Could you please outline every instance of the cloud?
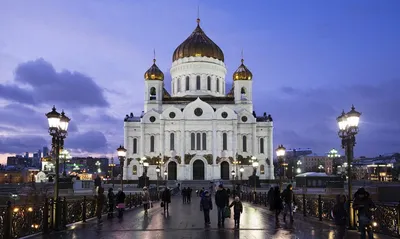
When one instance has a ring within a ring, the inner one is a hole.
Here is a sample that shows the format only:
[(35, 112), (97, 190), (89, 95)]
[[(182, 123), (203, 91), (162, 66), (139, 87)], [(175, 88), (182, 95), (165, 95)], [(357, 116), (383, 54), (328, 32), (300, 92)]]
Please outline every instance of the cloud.
[(14, 84), (0, 84), (0, 97), (7, 100), (30, 105), (53, 104), (60, 104), (69, 108), (98, 107), (108, 107), (109, 104), (104, 95), (104, 90), (90, 77), (78, 72), (73, 72), (66, 70), (57, 73), (51, 64), (41, 58), (36, 60), (23, 63), (17, 66), (15, 73)]
[(44, 114), (45, 113), (41, 114), (34, 110), (21, 104), (12, 103), (0, 108), (0, 126), (5, 127), (13, 128), (20, 132), (25, 132), (31, 129), (36, 129), (36, 131), (45, 131), (47, 128), (47, 120)]
[(0, 136), (0, 153), (8, 153), (12, 152), (15, 153), (20, 154), (24, 152), (35, 152), (39, 149), (40, 149), (45, 145), (47, 145), (45, 138), (38, 136), (33, 136), (15, 137), (11, 136), (11, 137)]
[(400, 95), (397, 91), (400, 87), (400, 79), (395, 79), (377, 82), (375, 85), (359, 84), (340, 88), (330, 87), (305, 88), (303, 89), (286, 86), (275, 92), (259, 92), (255, 88), (255, 107), (259, 116), (264, 111), (272, 114), (274, 120), (275, 144), (283, 144), (290, 148), (297, 147), (305, 148), (309, 147), (319, 154), (327, 152), (333, 147), (340, 148), (340, 140), (337, 134), (336, 118), (342, 110), (349, 111), (352, 104), (362, 113), (359, 133), (357, 137), (356, 154), (361, 155), (373, 156), (385, 153), (391, 153), (397, 151), (400, 146), (400, 141), (397, 137), (400, 133), (400, 113), (397, 109), (400, 104)]
[(71, 134), (65, 141), (65, 147), (69, 149), (71, 149), (76, 152), (80, 152), (103, 153), (108, 152), (108, 147), (107, 140), (103, 133), (99, 131), (89, 131), (87, 132), (75, 134)]

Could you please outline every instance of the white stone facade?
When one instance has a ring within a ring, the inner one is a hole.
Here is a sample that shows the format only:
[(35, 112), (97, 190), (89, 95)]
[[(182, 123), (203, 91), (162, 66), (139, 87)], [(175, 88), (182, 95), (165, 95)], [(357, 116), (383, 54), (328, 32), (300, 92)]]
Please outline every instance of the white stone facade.
[(124, 179), (135, 180), (143, 174), (143, 166), (138, 161), (145, 156), (150, 164), (147, 174), (152, 181), (157, 178), (155, 161), (161, 161), (161, 178), (164, 178), (164, 171), (168, 172), (168, 180), (207, 180), (230, 179), (233, 169), (240, 180), (239, 168), (243, 165), (244, 171), (241, 179), (246, 180), (254, 171), (247, 159), (254, 155), (259, 163), (256, 174), (262, 179), (274, 179), (273, 158), (273, 123), (271, 117), (254, 117), (253, 113), (252, 92), (252, 80), (235, 80), (233, 92), (228, 96), (226, 90), (226, 68), (223, 61), (204, 56), (192, 56), (182, 58), (174, 61), (170, 71), (172, 79), (171, 84), (171, 95), (165, 94), (164, 81), (147, 79), (145, 85), (144, 113), (139, 118), (132, 115), (125, 117), (124, 128), (124, 146), (127, 152), (123, 175)]

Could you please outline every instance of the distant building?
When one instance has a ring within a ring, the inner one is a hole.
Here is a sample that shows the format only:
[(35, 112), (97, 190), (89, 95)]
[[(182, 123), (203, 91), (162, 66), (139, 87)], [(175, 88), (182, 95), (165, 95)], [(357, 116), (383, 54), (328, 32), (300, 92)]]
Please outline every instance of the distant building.
[(43, 147), (43, 157), (45, 157), (49, 155), (49, 151), (48, 147), (44, 146), (46, 147)]
[[(333, 170), (333, 160), (330, 158), (326, 156), (307, 155), (309, 156), (301, 156), (300, 159), (302, 163), (302, 170), (304, 170), (304, 172), (324, 172), (328, 174), (332, 174)], [(319, 167), (323, 166), (322, 167), (322, 168)]]

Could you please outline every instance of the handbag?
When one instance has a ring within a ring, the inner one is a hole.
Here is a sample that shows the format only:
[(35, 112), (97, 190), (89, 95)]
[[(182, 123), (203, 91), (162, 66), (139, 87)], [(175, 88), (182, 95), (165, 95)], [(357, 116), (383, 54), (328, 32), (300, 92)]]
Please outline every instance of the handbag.
[(224, 217), (226, 218), (230, 218), (231, 216), (231, 211), (229, 207), (225, 207), (224, 212)]
[(163, 201), (162, 203), (161, 201), (161, 205), (159, 206), (164, 207), (165, 206)]

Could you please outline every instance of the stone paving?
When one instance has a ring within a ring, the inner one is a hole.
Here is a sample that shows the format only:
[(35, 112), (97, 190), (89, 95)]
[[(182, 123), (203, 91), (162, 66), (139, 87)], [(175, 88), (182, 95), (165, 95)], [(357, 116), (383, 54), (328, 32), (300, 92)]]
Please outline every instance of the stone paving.
[[(146, 239), (198, 239), (202, 238), (213, 239), (240, 239), (253, 239), (270, 238), (285, 239), (289, 238), (304, 239), (334, 239), (334, 227), (311, 220), (305, 220), (301, 217), (296, 218), (293, 224), (282, 222), (276, 225), (274, 217), (270, 211), (262, 207), (254, 207), (250, 204), (244, 202), (244, 211), (241, 217), (241, 222), (240, 229), (234, 229), (233, 219), (226, 219), (225, 228), (218, 228), (217, 223), (217, 211), (215, 207), (210, 214), (212, 225), (205, 227), (202, 213), (199, 209), (199, 198), (194, 197), (191, 204), (182, 204), (181, 197), (173, 197), (170, 206), (170, 213), (165, 216), (159, 203), (154, 203), (154, 207), (150, 209), (148, 215), (145, 215), (143, 209), (139, 208), (125, 212), (124, 218), (120, 220), (116, 218), (110, 220), (104, 218), (103, 223), (98, 224), (96, 220), (91, 220), (85, 223), (78, 223), (71, 226), (68, 230), (47, 235), (41, 235), (30, 238), (63, 238), (129, 239), (135, 238)], [(360, 238), (356, 232), (352, 232), (345, 238)], [(375, 236), (376, 239), (383, 239), (389, 237)]]

